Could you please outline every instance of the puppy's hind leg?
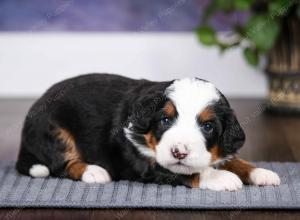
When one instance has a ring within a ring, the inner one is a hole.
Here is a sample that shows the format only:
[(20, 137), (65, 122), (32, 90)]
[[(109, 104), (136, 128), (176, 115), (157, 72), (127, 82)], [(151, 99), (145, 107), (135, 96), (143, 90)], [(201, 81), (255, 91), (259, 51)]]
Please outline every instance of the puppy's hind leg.
[(87, 164), (82, 157), (76, 145), (75, 140), (71, 133), (65, 129), (59, 128), (57, 135), (58, 139), (65, 145), (64, 159), (66, 163), (66, 172), (69, 178), (76, 180), (81, 180), (87, 183), (106, 183), (111, 181), (111, 177), (105, 169), (97, 165)]
[(48, 167), (44, 165), (31, 153), (26, 149), (26, 145), (22, 145), (21, 148), (16, 165), (16, 169), (17, 169), (19, 173), (32, 176), (32, 177), (43, 178), (41, 177), (46, 177), (50, 175), (50, 171)]

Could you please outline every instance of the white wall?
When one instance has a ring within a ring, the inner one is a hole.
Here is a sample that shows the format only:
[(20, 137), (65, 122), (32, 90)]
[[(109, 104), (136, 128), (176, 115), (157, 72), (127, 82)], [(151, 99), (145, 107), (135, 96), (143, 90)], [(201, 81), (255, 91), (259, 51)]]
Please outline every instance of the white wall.
[(193, 33), (0, 33), (0, 97), (25, 97), (38, 96), (52, 84), (62, 79), (84, 73), (95, 72), (103, 72), (116, 73), (135, 78), (145, 78), (153, 80), (168, 80), (176, 78), (195, 76), (206, 79), (216, 84), (219, 89), (229, 96), (238, 97), (263, 97), (267, 95), (266, 77), (258, 70), (248, 66), (245, 62), (239, 49), (230, 51), (221, 56), (216, 48), (206, 48), (200, 45)]

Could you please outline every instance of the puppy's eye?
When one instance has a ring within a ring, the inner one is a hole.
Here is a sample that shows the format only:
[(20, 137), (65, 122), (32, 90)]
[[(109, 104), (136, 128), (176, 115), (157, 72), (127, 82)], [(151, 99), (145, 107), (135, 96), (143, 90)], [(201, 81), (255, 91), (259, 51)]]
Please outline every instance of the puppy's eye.
[(161, 121), (163, 125), (170, 125), (171, 123), (171, 118), (167, 117), (164, 117), (164, 119), (163, 117)]
[(202, 125), (202, 129), (207, 133), (212, 133), (214, 128), (213, 127), (212, 123), (210, 122), (206, 122)]

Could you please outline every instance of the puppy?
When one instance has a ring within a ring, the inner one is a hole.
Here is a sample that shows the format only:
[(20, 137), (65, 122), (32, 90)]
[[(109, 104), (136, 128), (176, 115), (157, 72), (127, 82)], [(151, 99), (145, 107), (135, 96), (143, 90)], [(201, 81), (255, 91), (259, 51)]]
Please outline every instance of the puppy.
[(136, 80), (109, 74), (89, 74), (66, 80), (51, 87), (31, 108), (25, 120), (22, 135), (21, 146), (16, 167), (19, 172), (34, 177), (45, 177), (49, 176), (64, 177), (89, 183), (107, 183), (111, 181), (126, 180), (150, 183), (177, 185), (215, 190), (237, 190), (243, 187), (241, 183), (259, 185), (280, 185), (280, 180), (277, 174), (265, 169), (259, 168), (234, 156), (245, 141), (245, 135), (226, 99), (211, 83), (197, 78), (188, 78), (165, 82), (155, 82), (144, 80)]

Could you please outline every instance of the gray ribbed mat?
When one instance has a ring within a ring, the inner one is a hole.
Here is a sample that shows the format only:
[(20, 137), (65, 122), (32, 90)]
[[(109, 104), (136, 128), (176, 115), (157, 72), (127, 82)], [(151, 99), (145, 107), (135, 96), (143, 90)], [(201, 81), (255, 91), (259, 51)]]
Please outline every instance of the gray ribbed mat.
[(200, 209), (213, 209), (217, 208), (228, 209), (255, 209), (259, 208), (272, 209), (300, 209), (300, 163), (269, 163), (261, 162), (257, 165), (276, 171), (280, 175), (282, 183), (279, 187), (268, 186), (264, 187), (244, 186), (243, 190), (235, 192), (218, 192), (206, 190), (194, 189), (190, 189), (182, 186), (174, 187), (166, 185), (145, 184), (125, 181), (111, 183), (106, 185), (96, 184), (89, 185), (82, 182), (65, 179), (50, 178), (42, 179), (35, 179), (17, 174), (15, 170), (13, 162), (0, 162), (0, 207), (49, 207), (72, 208), (167, 208)]

